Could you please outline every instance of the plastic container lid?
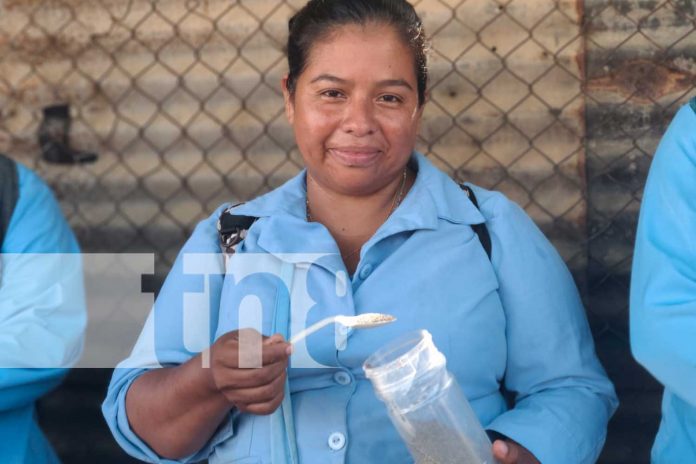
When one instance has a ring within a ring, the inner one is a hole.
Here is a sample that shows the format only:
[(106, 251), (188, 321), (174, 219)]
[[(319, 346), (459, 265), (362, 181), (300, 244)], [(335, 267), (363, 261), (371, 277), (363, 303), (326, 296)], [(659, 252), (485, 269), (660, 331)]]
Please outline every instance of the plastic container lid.
[(426, 330), (407, 333), (381, 348), (371, 355), (363, 364), (363, 369), (367, 377), (372, 383), (378, 393), (390, 393), (395, 390), (408, 389), (416, 379), (426, 376), (435, 371), (440, 372), (446, 365), (446, 358), (435, 346), (432, 340), (432, 335)]

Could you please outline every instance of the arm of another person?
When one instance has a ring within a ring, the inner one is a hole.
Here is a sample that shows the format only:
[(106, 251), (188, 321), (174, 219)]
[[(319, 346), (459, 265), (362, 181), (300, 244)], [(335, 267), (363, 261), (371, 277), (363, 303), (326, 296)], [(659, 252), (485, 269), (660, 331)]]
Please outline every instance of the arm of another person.
[[(18, 165), (19, 195), (2, 247), (2, 261), (0, 291), (0, 368), (14, 367), (19, 369), (0, 369), (0, 411), (26, 406), (57, 386), (69, 367), (77, 361), (81, 350), (83, 333), (86, 323), (82, 274), (78, 245), (49, 188), (34, 173)], [(43, 369), (25, 369), (25, 367), (40, 367)]]
[(496, 418), (487, 428), (500, 433), (519, 443), (543, 463), (594, 463), (603, 447), (608, 420), (618, 405), (613, 387), (596, 357), (592, 338), (581, 301), (571, 275), (557, 252), (521, 208), (500, 195), (494, 194), (482, 202), (482, 211), (488, 217), (493, 244), (493, 262), (499, 282), (499, 292), (506, 315), (507, 362), (505, 386), (516, 395), (514, 408)]
[[(151, 462), (196, 462), (206, 458), (218, 444), (234, 438), (234, 417), (241, 413), (267, 414), (275, 410), (282, 400), (289, 347), (280, 336), (267, 337), (263, 343), (263, 367), (256, 369), (238, 369), (239, 332), (235, 331), (224, 334), (208, 349), (218, 318), (222, 282), (222, 267), (208, 276), (208, 292), (204, 297), (210, 308), (195, 307), (197, 311), (209, 311), (212, 332), (197, 335), (198, 354), (191, 346), (191, 336), (184, 337), (184, 295), (204, 292), (203, 276), (184, 273), (183, 264), (186, 256), (210, 256), (219, 254), (216, 225), (218, 211), (208, 219), (200, 223), (178, 256), (165, 282), (133, 352), (115, 371), (102, 410), (115, 438), (128, 453), (139, 459)], [(203, 368), (201, 352), (209, 354), (210, 368)]]
[(634, 356), (664, 385), (690, 404), (696, 407), (696, 112), (687, 106), (680, 110), (660, 143), (651, 167), (642, 204), (635, 250), (631, 286), (631, 343)]

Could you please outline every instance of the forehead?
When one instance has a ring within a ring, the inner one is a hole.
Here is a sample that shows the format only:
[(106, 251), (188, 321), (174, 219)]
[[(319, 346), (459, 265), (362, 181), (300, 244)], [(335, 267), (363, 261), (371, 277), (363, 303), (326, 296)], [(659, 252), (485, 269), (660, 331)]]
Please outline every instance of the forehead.
[(397, 78), (415, 82), (415, 59), (412, 51), (398, 32), (393, 26), (376, 23), (369, 23), (364, 25), (352, 24), (335, 27), (319, 40), (314, 43), (309, 51), (305, 73), (309, 77), (323, 73), (352, 75), (364, 78)]

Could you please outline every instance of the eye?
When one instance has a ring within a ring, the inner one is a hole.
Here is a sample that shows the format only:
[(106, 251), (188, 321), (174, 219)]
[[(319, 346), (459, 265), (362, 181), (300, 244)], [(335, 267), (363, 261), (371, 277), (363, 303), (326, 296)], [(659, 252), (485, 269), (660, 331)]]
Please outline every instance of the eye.
[(334, 89), (330, 89), (321, 92), (321, 95), (330, 99), (335, 99), (340, 98), (344, 96), (342, 92), (338, 90)]
[(396, 95), (388, 94), (386, 94), (381, 96), (380, 95), (379, 100), (380, 100), (387, 103), (392, 103), (392, 104), (396, 103), (400, 103), (404, 100), (402, 98)]

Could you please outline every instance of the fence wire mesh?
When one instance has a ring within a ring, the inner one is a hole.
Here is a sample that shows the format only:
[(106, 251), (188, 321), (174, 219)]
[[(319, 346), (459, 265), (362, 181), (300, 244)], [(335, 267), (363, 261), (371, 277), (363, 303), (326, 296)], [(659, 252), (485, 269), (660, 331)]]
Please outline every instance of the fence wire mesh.
[[(277, 186), (299, 171), (303, 165), (284, 115), (279, 82), (287, 67), (283, 51), (288, 19), (305, 0), (160, 0), (5, 0), (0, 2), (0, 150), (38, 170), (54, 188), (86, 252), (156, 251), (160, 275), (164, 273), (195, 224), (224, 202), (244, 201)], [(418, 148), (454, 177), (501, 191), (522, 205), (554, 242), (574, 274), (586, 302), (600, 356), (616, 384), (624, 403), (612, 424), (602, 462), (646, 462), (659, 413), (658, 388), (631, 359), (628, 349), (627, 292), (634, 233), (644, 180), (657, 142), (675, 111), (696, 89), (696, 3), (690, 0), (659, 1), (539, 0), (414, 0), (431, 39), (430, 100), (426, 108)], [(69, 104), (69, 146), (99, 155), (94, 164), (56, 165), (43, 160), (37, 134), (46, 120), (42, 108)]]

